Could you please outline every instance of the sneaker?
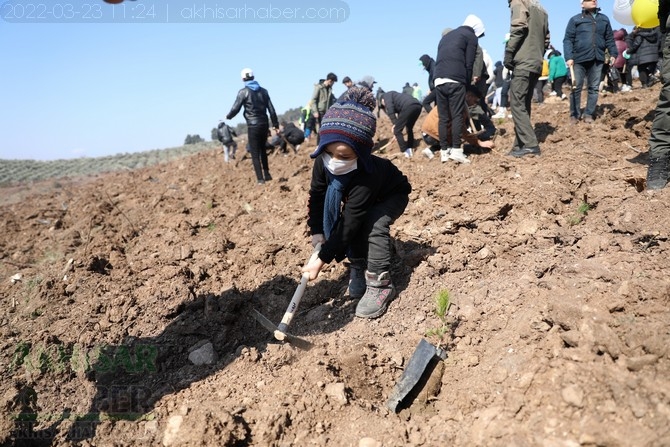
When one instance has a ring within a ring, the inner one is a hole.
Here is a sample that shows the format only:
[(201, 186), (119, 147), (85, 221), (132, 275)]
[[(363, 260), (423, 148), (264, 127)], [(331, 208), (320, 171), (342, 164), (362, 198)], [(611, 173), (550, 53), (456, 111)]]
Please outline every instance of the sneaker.
[(624, 84), (626, 85), (623, 85), (620, 91), (623, 92), (629, 92), (633, 89), (632, 88), (630, 85)]
[(404, 151), (404, 156), (407, 158), (412, 158), (413, 154), (413, 150), (410, 148), (409, 148)]
[(271, 181), (272, 179), (272, 178), (269, 172), (266, 172), (264, 175), (264, 180), (267, 181)]
[(365, 275), (365, 269), (363, 265), (357, 264), (356, 265), (352, 263), (350, 267), (350, 277), (348, 287), (348, 292), (350, 297), (357, 299), (362, 297), (365, 293), (367, 288)]
[(450, 160), (454, 160), (455, 162), (460, 163), (467, 164), (471, 162), (464, 153), (462, 148), (452, 148), (448, 157)]
[(664, 188), (667, 184), (670, 177), (670, 153), (656, 157), (650, 158), (646, 181), (647, 181), (647, 190), (658, 190)]
[(433, 151), (429, 148), (428, 147), (424, 149), (423, 148), (422, 152), (429, 160), (434, 158), (434, 156)]
[(442, 163), (448, 162), (449, 158), (449, 155), (450, 151), (448, 150), (440, 150), (440, 158)]
[(507, 155), (512, 156), (518, 158), (520, 158), (527, 155), (537, 155), (539, 156), (541, 152), (539, 147), (526, 147), (522, 148), (516, 148), (509, 152)]
[(584, 123), (590, 124), (594, 122), (594, 120), (592, 116), (590, 115), (585, 115), (583, 121), (584, 119)]
[(561, 96), (561, 100), (565, 100), (567, 99), (567, 95), (566, 94), (562, 94)]
[(557, 93), (555, 91), (551, 91), (549, 95), (552, 96), (557, 96)]
[(257, 179), (257, 184), (260, 185), (261, 185), (265, 184), (265, 180), (261, 179), (259, 179), (258, 181)]
[(395, 288), (392, 283), (388, 272), (375, 274), (366, 270), (365, 275), (367, 287), (365, 293), (360, 300), (357, 305), (355, 313), (357, 317), (370, 319), (379, 317), (385, 313), (389, 304), (395, 296)]
[(575, 125), (578, 124), (579, 120), (577, 117), (573, 116), (571, 116), (570, 119), (570, 123), (571, 125)]
[(502, 111), (498, 111), (495, 115), (492, 115), (492, 118), (495, 119), (502, 119), (506, 118), (506, 112), (501, 110)]

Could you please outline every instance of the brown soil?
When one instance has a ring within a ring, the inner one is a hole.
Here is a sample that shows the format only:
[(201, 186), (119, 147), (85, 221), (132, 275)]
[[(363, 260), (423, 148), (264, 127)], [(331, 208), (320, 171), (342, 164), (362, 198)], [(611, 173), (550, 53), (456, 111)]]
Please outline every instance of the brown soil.
[[(299, 281), (300, 268), (312, 251), (305, 223), (313, 144), (304, 146), (297, 156), (270, 156), (273, 181), (257, 187), (249, 159), (225, 166), (220, 150), (204, 152), (172, 163), (130, 172), (102, 175), (87, 181), (42, 183), (39, 190), (14, 200), (5, 189), (0, 232), (0, 358), (2, 362), (0, 442), (6, 445), (52, 445), (423, 446), (670, 446), (670, 287), (669, 272), (670, 190), (644, 191), (648, 140), (658, 89), (601, 97), (596, 123), (569, 126), (566, 101), (533, 106), (533, 120), (541, 140), (542, 156), (516, 159), (504, 155), (512, 147), (512, 120), (503, 120), (494, 151), (471, 155), (471, 165), (444, 164), (418, 156), (408, 161), (392, 146), (386, 153), (409, 177), (414, 189), (407, 211), (392, 228), (397, 256), (392, 273), (399, 295), (382, 318), (368, 322), (354, 317), (355, 302), (346, 296), (347, 268), (339, 263), (328, 268), (309, 286), (289, 331), (315, 344), (308, 352), (278, 341), (251, 316), (254, 308), (278, 324)], [(397, 414), (386, 408), (387, 400), (421, 338), (442, 324), (434, 313), (434, 296), (446, 288), (450, 293), (449, 330), (442, 341), (448, 358), (433, 371), (432, 385), (412, 394)], [(194, 365), (188, 354), (209, 340), (217, 357), (213, 364)], [(388, 119), (381, 118), (377, 136), (382, 143), (390, 138)]]

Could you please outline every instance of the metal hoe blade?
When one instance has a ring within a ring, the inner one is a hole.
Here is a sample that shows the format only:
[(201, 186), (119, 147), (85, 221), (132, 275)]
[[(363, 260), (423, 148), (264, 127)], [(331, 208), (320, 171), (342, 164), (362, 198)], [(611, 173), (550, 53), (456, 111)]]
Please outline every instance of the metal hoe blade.
[(313, 345), (309, 341), (305, 340), (281, 330), (268, 319), (255, 309), (254, 308), (253, 313), (254, 318), (266, 329), (272, 333), (277, 340), (286, 341), (298, 348), (304, 350), (310, 350)]

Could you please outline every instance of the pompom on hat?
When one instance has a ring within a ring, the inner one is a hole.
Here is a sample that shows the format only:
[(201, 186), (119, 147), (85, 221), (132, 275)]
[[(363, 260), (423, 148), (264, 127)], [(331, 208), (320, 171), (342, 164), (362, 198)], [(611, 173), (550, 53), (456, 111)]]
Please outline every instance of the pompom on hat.
[(344, 143), (352, 147), (365, 171), (370, 172), (374, 170), (371, 153), (374, 146), (374, 137), (376, 130), (376, 119), (372, 111), (376, 105), (376, 101), (370, 89), (355, 86), (349, 89), (345, 94), (343, 100), (331, 106), (323, 116), (319, 132), (319, 147), (309, 156), (314, 159), (320, 155), (328, 144), (336, 142)]

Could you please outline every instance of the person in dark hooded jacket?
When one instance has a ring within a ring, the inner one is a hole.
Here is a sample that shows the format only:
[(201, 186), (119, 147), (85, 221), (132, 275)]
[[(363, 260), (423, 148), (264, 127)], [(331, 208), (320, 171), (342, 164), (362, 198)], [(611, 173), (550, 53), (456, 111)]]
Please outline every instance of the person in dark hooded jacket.
[(658, 26), (653, 28), (636, 28), (632, 34), (632, 40), (625, 52), (628, 55), (635, 55), (639, 74), (639, 79), (643, 88), (653, 85), (657, 80), (652, 76), (655, 73), (661, 49), (661, 34)]
[(434, 78), (435, 60), (426, 53), (419, 58), (424, 68), (428, 73), (428, 87), (429, 91), (422, 101), (422, 105), (428, 114), (432, 108), (432, 104), (436, 102), (436, 95), (434, 83)]

